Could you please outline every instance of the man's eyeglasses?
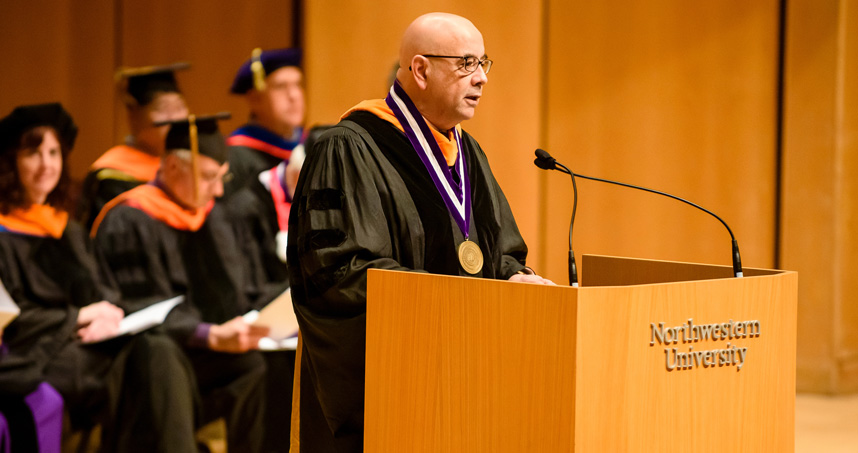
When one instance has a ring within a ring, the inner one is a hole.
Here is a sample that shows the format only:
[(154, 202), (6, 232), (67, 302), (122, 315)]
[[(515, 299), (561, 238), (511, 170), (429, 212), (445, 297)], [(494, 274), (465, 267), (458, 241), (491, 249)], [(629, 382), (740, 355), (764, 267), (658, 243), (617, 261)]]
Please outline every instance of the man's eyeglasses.
[(482, 67), (484, 72), (488, 74), (494, 62), (486, 57), (481, 59), (474, 56), (452, 56), (438, 55), (424, 54), (423, 57), (430, 58), (447, 58), (460, 60), (459, 69), (463, 69), (468, 74), (475, 72), (478, 66)]

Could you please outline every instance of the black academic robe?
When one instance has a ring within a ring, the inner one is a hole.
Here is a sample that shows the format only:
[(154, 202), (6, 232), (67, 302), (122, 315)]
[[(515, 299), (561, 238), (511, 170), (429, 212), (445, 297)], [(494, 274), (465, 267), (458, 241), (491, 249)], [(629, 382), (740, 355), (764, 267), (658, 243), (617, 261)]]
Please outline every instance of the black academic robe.
[(255, 268), (247, 274), (247, 281), (250, 286), (249, 291), (258, 293), (263, 300), (272, 300), (268, 296), (274, 292), (278, 294), (288, 289), (288, 277), (285, 263), (280, 260), (276, 254), (276, 237), (279, 227), (276, 209), (270, 193), (259, 180), (260, 173), (278, 166), (284, 160), (262, 151), (245, 146), (229, 146), (229, 159), (231, 180), (224, 184), (224, 195), (219, 202), (226, 208), (228, 217), (236, 227), (235, 231), (241, 251), (248, 260), (248, 265)]
[[(11, 353), (0, 362), (0, 394), (12, 393), (25, 394), (35, 389), (39, 381), (43, 380), (42, 371), (53, 360), (66, 359), (57, 355), (76, 341), (76, 328), (79, 308), (115, 295), (103, 284), (84, 232), (76, 223), (69, 223), (60, 239), (5, 232), (0, 234), (0, 279), (20, 309), (20, 314), (4, 331), (3, 344)], [(67, 352), (71, 354), (85, 354), (71, 347)], [(24, 367), (11, 366), (17, 362), (21, 365), (27, 361), (31, 366)]]
[[(255, 305), (260, 309), (264, 304), (288, 289), (289, 285), (286, 263), (282, 261), (276, 252), (276, 236), (279, 229), (276, 212), (270, 193), (257, 179), (222, 203), (228, 208), (229, 217), (235, 228), (237, 241), (247, 261), (244, 267), (246, 274), (247, 292), (253, 300), (261, 302)], [(266, 428), (265, 451), (269, 453), (281, 452), (288, 453), (289, 447), (292, 398), (292, 386), (296, 353), (292, 350), (263, 352), (268, 370), (266, 404)]]
[[(468, 276), (457, 260), (457, 246), (464, 239), (424, 166), (405, 135), (389, 123), (368, 112), (357, 111), (322, 136), (304, 163), (290, 216), (288, 254), (293, 301), (304, 341), (301, 371), (301, 451), (361, 451), (363, 429), (366, 291), (366, 269), (373, 268)], [(506, 279), (523, 269), (527, 250), (507, 202), (490, 169), (484, 152), (468, 133), (461, 134), (471, 187), (473, 207), (469, 238), (480, 246), (485, 262), (479, 277)]]
[(233, 227), (239, 249), (246, 261), (245, 278), (246, 292), (256, 306), (271, 300), (289, 287), (287, 265), (276, 254), (276, 237), (279, 230), (276, 210), (270, 193), (257, 179), (230, 197), (218, 201), (225, 209)]
[(244, 260), (240, 253), (231, 224), (227, 221), (224, 211), (217, 203), (198, 232), (176, 229), (136, 208), (122, 204), (108, 211), (98, 228), (95, 242), (106, 260), (107, 268), (121, 291), (124, 308), (131, 313), (159, 301), (179, 295), (186, 295), (186, 301), (171, 312), (165, 325), (173, 337), (182, 344), (186, 343), (201, 322), (220, 324), (245, 313), (252, 308), (244, 291)]
[[(285, 160), (264, 150), (249, 146), (234, 144), (229, 146), (229, 170), (231, 178), (224, 183), (224, 196), (218, 201), (227, 209), (229, 217), (237, 227), (236, 234), (243, 253), (250, 261), (250, 266), (259, 266), (259, 271), (254, 271), (250, 277), (256, 290), (263, 294), (268, 294), (275, 290), (281, 292), (288, 288), (288, 277), (286, 265), (276, 254), (276, 236), (280, 229), (276, 208), (270, 192), (259, 180), (260, 173), (274, 169)], [(300, 145), (300, 141), (284, 140), (268, 130), (252, 125), (246, 125), (235, 132), (240, 137), (251, 137), (285, 155)], [(230, 140), (236, 139), (235, 134)]]
[(124, 307), (130, 313), (164, 299), (184, 294), (187, 300), (171, 311), (162, 327), (184, 350), (193, 366), (199, 391), (204, 403), (203, 422), (222, 416), (227, 420), (228, 451), (260, 451), (263, 433), (265, 363), (259, 353), (231, 354), (214, 352), (200, 347), (191, 347), (194, 335), (201, 323), (221, 324), (254, 308), (243, 290), (247, 287), (243, 282), (247, 268), (236, 241), (232, 224), (227, 220), (224, 210), (216, 204), (198, 231), (187, 231), (175, 229), (138, 209), (127, 205), (119, 205), (108, 211), (98, 228), (95, 240), (96, 245), (103, 253), (107, 269), (121, 291)]
[[(103, 300), (115, 301), (118, 294), (104, 279), (86, 234), (79, 225), (70, 221), (60, 239), (0, 232), (0, 279), (22, 311), (3, 333), (3, 346), (9, 351), (0, 360), (0, 401), (28, 394), (40, 381), (46, 381), (60, 392), (74, 428), (88, 428), (97, 423), (102, 423), (102, 445), (109, 451), (194, 451), (195, 445), (192, 430), (181, 437), (181, 429), (174, 428), (179, 420), (193, 416), (194, 401), (188, 397), (190, 367), (177, 348), (165, 336), (150, 333), (88, 345), (81, 344), (75, 335), (79, 308)], [(159, 410), (169, 403), (171, 411)], [(141, 404), (129, 405), (132, 400)]]
[[(225, 185), (225, 196), (218, 202), (227, 209), (229, 218), (234, 225), (237, 242), (246, 260), (245, 273), (246, 292), (258, 308), (286, 290), (289, 286), (286, 263), (281, 260), (276, 251), (279, 228), (277, 212), (270, 192), (259, 180), (258, 173), (276, 167), (282, 160), (262, 151), (242, 146), (230, 146), (230, 169), (233, 179)], [(288, 452), (289, 448), (292, 395), (292, 381), (296, 351), (272, 351), (263, 353), (268, 370), (266, 404), (266, 427), (265, 452)]]
[(229, 154), (228, 161), (230, 165), (230, 172), (233, 178), (224, 184), (224, 197), (228, 198), (257, 179), (259, 173), (277, 166), (283, 159), (259, 150), (254, 149), (246, 146), (229, 146)]

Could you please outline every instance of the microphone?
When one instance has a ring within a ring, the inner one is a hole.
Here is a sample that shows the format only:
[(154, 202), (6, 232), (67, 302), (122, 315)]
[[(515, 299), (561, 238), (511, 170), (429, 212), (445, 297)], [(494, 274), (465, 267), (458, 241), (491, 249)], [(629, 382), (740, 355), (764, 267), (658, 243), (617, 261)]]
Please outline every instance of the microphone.
[(559, 163), (547, 152), (541, 149), (537, 149), (535, 153), (536, 155), (534, 162), (539, 168), (546, 170), (557, 170), (570, 175), (573, 185), (573, 209), (570, 221), (569, 236), (568, 269), (569, 285), (575, 287), (579, 287), (577, 269), (573, 247), (573, 234), (572, 234), (577, 208), (577, 186), (574, 173), (566, 167)]
[[(577, 203), (577, 188), (575, 184), (575, 177), (618, 185), (645, 191), (669, 197), (687, 204), (705, 212), (714, 217), (727, 229), (732, 241), (732, 250), (731, 254), (733, 271), (735, 278), (743, 277), (743, 273), (738, 245), (738, 243), (732, 231), (725, 221), (712, 212), (694, 203), (679, 197), (663, 192), (639, 186), (600, 178), (592, 177), (574, 173), (566, 167), (558, 162), (547, 152), (541, 149), (537, 149), (535, 153), (536, 157), (534, 162), (539, 168), (547, 170), (557, 170), (570, 175), (573, 180), (574, 199), (572, 219), (570, 223), (570, 255), (572, 255), (572, 231)], [(570, 283), (572, 280), (572, 275), (574, 263), (574, 255), (570, 259)], [(577, 271), (576, 269), (575, 282), (577, 287)]]
[(547, 152), (542, 149), (537, 149), (535, 152), (536, 158), (533, 162), (540, 168), (546, 170), (550, 170), (557, 169), (556, 166), (557, 164), (555, 159)]

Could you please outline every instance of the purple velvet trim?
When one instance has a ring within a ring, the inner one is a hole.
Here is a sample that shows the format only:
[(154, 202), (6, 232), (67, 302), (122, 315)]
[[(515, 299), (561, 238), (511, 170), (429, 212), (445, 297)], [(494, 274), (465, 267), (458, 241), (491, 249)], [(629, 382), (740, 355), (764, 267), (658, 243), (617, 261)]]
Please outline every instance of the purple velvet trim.
[(191, 337), (188, 342), (188, 346), (193, 348), (208, 349), (208, 340), (209, 332), (211, 328), (212, 324), (208, 323), (200, 323), (196, 328), (194, 333)]
[(0, 453), (10, 453), (10, 442), (11, 442), (9, 429), (7, 420), (1, 412), (0, 414)]
[(38, 443), (40, 452), (60, 452), (63, 412), (63, 400), (61, 396), (52, 386), (43, 382), (31, 393), (25, 397), (25, 402), (29, 407), (35, 421)]

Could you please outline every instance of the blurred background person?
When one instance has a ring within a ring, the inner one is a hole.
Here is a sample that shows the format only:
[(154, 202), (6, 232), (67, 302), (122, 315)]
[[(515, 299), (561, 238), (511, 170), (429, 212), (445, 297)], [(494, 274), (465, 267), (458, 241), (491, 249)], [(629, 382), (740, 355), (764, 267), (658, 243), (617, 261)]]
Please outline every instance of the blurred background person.
[[(241, 316), (255, 307), (246, 294), (244, 261), (225, 210), (215, 200), (223, 191), (223, 178), (228, 173), (227, 148), (218, 128), (217, 117), (178, 120), (170, 125), (159, 170), (153, 181), (125, 192), (107, 204), (94, 223), (92, 232), (97, 248), (103, 252), (109, 273), (117, 281), (125, 308), (132, 313), (157, 301), (183, 294), (187, 300), (170, 312), (163, 327), (183, 350), (193, 366), (196, 384), (203, 403), (201, 422), (206, 424), (222, 416), (226, 422), (228, 451), (260, 451), (264, 433), (265, 383), (265, 362), (256, 350), (259, 340), (267, 334), (267, 329), (248, 325)], [(197, 133), (191, 132), (192, 123)]]
[[(230, 146), (230, 168), (233, 178), (226, 183), (224, 201), (235, 227), (238, 242), (248, 260), (249, 290), (269, 300), (287, 289), (289, 284), (286, 260), (288, 221), (292, 198), (309, 140), (320, 133), (320, 128), (304, 131), (305, 97), (300, 48), (268, 50), (254, 49), (251, 57), (239, 68), (231, 88), (233, 94), (244, 95), (251, 115), (248, 123), (234, 131), (227, 141)], [(268, 369), (266, 452), (289, 451), (289, 441), (295, 350), (280, 350), (263, 353)]]
[(296, 47), (263, 51), (256, 48), (251, 58), (239, 68), (230, 90), (233, 94), (245, 96), (250, 113), (249, 122), (235, 130), (226, 141), (231, 148), (229, 162), (233, 177), (224, 188), (227, 196), (245, 186), (263, 171), (272, 169), (285, 161), (288, 169), (285, 173), (285, 184), (289, 200), (293, 194), (303, 157), (303, 150), (297, 147), (303, 142), (305, 106), (303, 72), (301, 67), (302, 51)]
[(111, 148), (93, 163), (84, 181), (77, 211), (78, 218), (88, 229), (106, 203), (121, 193), (154, 179), (164, 150), (164, 142), (169, 126), (153, 126), (156, 122), (174, 120), (188, 117), (188, 107), (176, 81), (175, 71), (190, 68), (189, 63), (177, 63), (172, 65), (119, 69), (116, 74), (127, 114), (127, 120), (130, 133), (125, 143)]

